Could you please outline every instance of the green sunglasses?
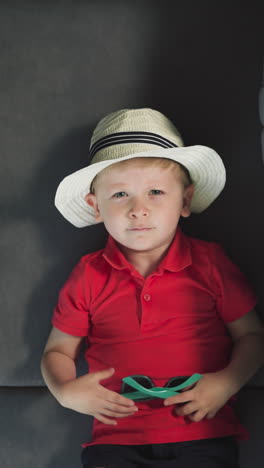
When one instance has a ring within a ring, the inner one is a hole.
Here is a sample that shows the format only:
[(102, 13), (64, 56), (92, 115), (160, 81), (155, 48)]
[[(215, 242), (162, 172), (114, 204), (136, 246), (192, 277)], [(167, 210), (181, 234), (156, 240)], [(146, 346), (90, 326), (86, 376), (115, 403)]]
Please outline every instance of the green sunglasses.
[(129, 399), (136, 400), (140, 401), (148, 399), (160, 398), (164, 399), (173, 396), (186, 387), (192, 385), (197, 382), (202, 378), (201, 374), (196, 373), (191, 376), (187, 376), (175, 377), (171, 378), (163, 387), (155, 387), (153, 382), (151, 378), (147, 376), (141, 375), (135, 375), (122, 378), (122, 385), (121, 394)]

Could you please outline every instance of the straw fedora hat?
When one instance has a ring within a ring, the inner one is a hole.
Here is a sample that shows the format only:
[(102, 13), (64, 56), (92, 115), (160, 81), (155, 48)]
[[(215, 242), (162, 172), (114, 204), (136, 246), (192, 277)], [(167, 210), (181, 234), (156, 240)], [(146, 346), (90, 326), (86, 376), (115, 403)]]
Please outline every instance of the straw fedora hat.
[(87, 205), (85, 197), (90, 191), (91, 182), (98, 173), (110, 165), (137, 157), (150, 157), (167, 158), (179, 163), (186, 167), (194, 184), (195, 189), (191, 205), (191, 212), (198, 213), (204, 211), (216, 198), (222, 190), (225, 184), (226, 178), (225, 168), (219, 155), (211, 148), (199, 145), (184, 147), (182, 139), (177, 129), (169, 119), (158, 111), (148, 108), (141, 109), (123, 109), (112, 113), (103, 118), (97, 125), (93, 133), (90, 144), (89, 165), (65, 177), (59, 185), (55, 197), (55, 205), (64, 217), (76, 227), (84, 227), (95, 223), (93, 208)]

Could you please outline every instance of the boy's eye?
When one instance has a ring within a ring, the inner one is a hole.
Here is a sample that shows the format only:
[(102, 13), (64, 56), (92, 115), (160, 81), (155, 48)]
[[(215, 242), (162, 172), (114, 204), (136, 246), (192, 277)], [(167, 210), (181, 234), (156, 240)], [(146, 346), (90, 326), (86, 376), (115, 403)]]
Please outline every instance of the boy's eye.
[(126, 192), (121, 192), (123, 191), (119, 192), (118, 192), (113, 195), (114, 198), (120, 198), (126, 196)]
[(160, 190), (156, 189), (155, 189), (153, 189), (150, 191), (152, 195), (159, 195), (165, 193)]

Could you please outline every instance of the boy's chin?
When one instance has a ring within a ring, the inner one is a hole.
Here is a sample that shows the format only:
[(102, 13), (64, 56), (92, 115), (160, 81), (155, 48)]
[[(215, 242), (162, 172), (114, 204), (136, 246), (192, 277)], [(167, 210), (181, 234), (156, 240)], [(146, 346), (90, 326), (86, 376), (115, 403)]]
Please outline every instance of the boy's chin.
[(152, 243), (144, 241), (145, 242), (140, 241), (130, 242), (123, 241), (118, 239), (115, 239), (121, 249), (126, 249), (130, 251), (139, 251), (137, 252), (148, 250), (154, 248), (152, 247), (156, 248), (155, 247)]
[(116, 241), (118, 244), (121, 251), (126, 252), (134, 252), (141, 253), (154, 251), (159, 249), (165, 246), (166, 242), (150, 242), (144, 241), (144, 242), (139, 240), (135, 242), (124, 242), (117, 240)]
[(130, 251), (143, 251), (151, 249), (152, 247), (148, 245), (138, 245), (141, 243), (135, 243), (137, 244), (131, 243), (125, 243), (118, 241), (117, 242), (121, 249), (126, 249)]

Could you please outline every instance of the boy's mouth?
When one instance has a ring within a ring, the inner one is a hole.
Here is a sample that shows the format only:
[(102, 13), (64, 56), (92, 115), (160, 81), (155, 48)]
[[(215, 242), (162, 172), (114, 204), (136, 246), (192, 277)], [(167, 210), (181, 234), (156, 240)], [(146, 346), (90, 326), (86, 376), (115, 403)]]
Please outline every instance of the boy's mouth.
[(137, 227), (128, 229), (130, 231), (145, 231), (153, 229), (154, 228), (144, 227)]

